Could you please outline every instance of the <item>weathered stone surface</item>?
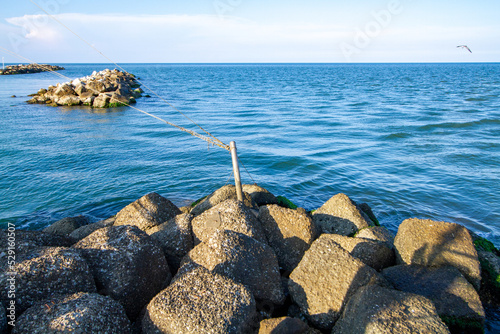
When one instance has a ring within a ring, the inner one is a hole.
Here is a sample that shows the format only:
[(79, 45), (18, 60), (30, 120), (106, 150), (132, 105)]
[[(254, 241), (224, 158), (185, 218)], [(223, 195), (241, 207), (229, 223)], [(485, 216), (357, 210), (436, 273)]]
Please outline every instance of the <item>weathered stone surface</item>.
[(106, 92), (106, 88), (103, 82), (99, 81), (91, 80), (87, 83), (87, 89), (91, 91), (95, 97), (101, 94)]
[(50, 334), (75, 332), (76, 333), (97, 333), (122, 334), (131, 333), (129, 321), (122, 306), (116, 301), (110, 298), (94, 293), (79, 293), (56, 297), (45, 301), (30, 308), (20, 316), (12, 333), (15, 334), (19, 333)]
[(70, 95), (76, 95), (76, 94), (71, 84), (65, 83), (63, 84), (58, 84), (58, 85), (54, 92), (54, 96), (60, 97)]
[[(0, 334), (5, 334), (7, 333), (8, 321), (6, 314), (6, 310), (2, 304), (0, 302)], [(10, 318), (9, 321), (11, 321)], [(15, 312), (14, 315), (15, 317)]]
[(475, 330), (483, 328), (485, 317), (485, 313), (480, 299), (478, 294), (474, 288), (456, 268), (451, 266), (435, 268), (413, 265), (401, 265), (389, 268), (383, 271), (384, 276), (396, 289), (424, 296), (430, 299), (434, 304), (438, 313), (442, 319), (450, 325), (452, 323), (459, 323), (464, 324), (462, 330)]
[(200, 267), (182, 275), (164, 290), (154, 297), (148, 305), (147, 310), (142, 322), (144, 334), (171, 333), (183, 334), (188, 333), (245, 333), (254, 327), (258, 326), (256, 319), (256, 307), (254, 298), (251, 293), (246, 287), (227, 278)]
[[(227, 185), (217, 190), (195, 206), (190, 212), (195, 216), (197, 216), (209, 209), (214, 207), (223, 202), (230, 199), (237, 200), (236, 189), (234, 185)], [(251, 196), (247, 193), (243, 193), (244, 199), (244, 203), (247, 207), (252, 208), (257, 208), (252, 201)]]
[(41, 231), (15, 230), (14, 234), (5, 229), (0, 229), (0, 253), (7, 253), (9, 246), (14, 246), (16, 253), (19, 253), (27, 251), (31, 248), (44, 246), (49, 247), (70, 247), (74, 242), (73, 240), (67, 237)]
[(8, 293), (12, 276), (12, 272), (16, 272), (15, 279), (16, 311), (21, 312), (38, 302), (48, 298), (54, 294), (76, 293), (81, 291), (88, 292), (96, 292), (96, 286), (89, 267), (85, 260), (77, 250), (59, 247), (32, 247), (27, 251), (23, 251), (16, 253), (16, 262), (12, 268), (7, 267), (7, 260), (4, 254), (0, 259), (0, 298), (3, 304), (8, 303)]
[(113, 92), (113, 93), (111, 96), (110, 102), (111, 104), (115, 103), (119, 103), (125, 105), (129, 104), (130, 98), (127, 96), (122, 95), (122, 94), (117, 92)]
[(83, 97), (81, 96), (85, 93), (92, 93), (88, 91), (85, 85), (86, 84), (84, 84), (80, 82), (77, 83), (73, 82), (75, 94), (76, 93), (78, 96)]
[(372, 209), (369, 204), (365, 203), (360, 203), (362, 204), (357, 205), (360, 210), (368, 217), (375, 226), (379, 226), (380, 224), (378, 220), (372, 210)]
[(445, 266), (450, 265), (455, 267), (479, 290), (481, 278), (480, 265), (477, 253), (470, 235), (466, 228), (458, 224), (428, 220), (412, 219), (406, 219), (399, 227), (394, 243), (396, 250), (397, 260), (399, 264), (412, 264), (428, 266)]
[[(237, 232), (226, 230), (222, 230), (216, 232), (206, 241), (197, 245), (183, 260), (182, 265), (186, 264), (188, 269), (193, 267), (193, 264), (200, 265), (213, 272), (229, 278), (248, 287), (256, 299), (260, 300), (269, 301), (275, 304), (282, 304), (285, 298), (283, 289), (281, 283), (281, 279), (277, 259), (271, 247), (252, 238), (243, 234)], [(179, 272), (182, 276), (183, 269), (182, 267)]]
[(93, 107), (98, 108), (106, 108), (110, 105), (109, 104), (111, 98), (110, 95), (109, 95), (105, 93), (101, 93), (96, 97), (95, 98), (93, 103)]
[(296, 267), (302, 258), (305, 252), (319, 235), (319, 232), (312, 220), (304, 210), (294, 210), (281, 207), (277, 205), (264, 205), (259, 208), (259, 214), (258, 219), (261, 221), (263, 230), (267, 237), (269, 244), (275, 252), (281, 268), (290, 272)]
[(279, 318), (274, 318), (262, 320), (260, 323), (260, 326), (258, 334), (309, 334), (320, 333), (320, 332), (312, 329), (300, 319), (288, 317), (283, 317)]
[(290, 276), (289, 283), (289, 288), (292, 299), (299, 306), (301, 310), (314, 325), (325, 330), (331, 329), (338, 318), (345, 304), (354, 293), (361, 287), (368, 284), (387, 284), (386, 280), (372, 268), (352, 256), (324, 233), (311, 246)]
[(56, 234), (66, 236), (73, 232), (75, 230), (83, 226), (90, 224), (90, 218), (80, 215), (75, 217), (69, 217), (62, 219), (43, 229), (44, 232)]
[(257, 185), (244, 184), (243, 186), (242, 184), (242, 190), (250, 195), (250, 196), (257, 206), (268, 205), (273, 204), (277, 204), (278, 202), (277, 198), (271, 193), (267, 190)]
[(126, 225), (132, 225), (136, 226), (142, 230), (146, 231), (154, 226), (162, 224), (172, 218), (181, 213), (181, 212), (174, 204), (164, 197), (156, 193), (152, 192), (142, 197), (124, 208), (116, 215), (115, 226)]
[(194, 247), (194, 243), (192, 233), (192, 227), (191, 222), (193, 218), (192, 214), (180, 214), (162, 224), (153, 227), (147, 230), (146, 232), (161, 245), (170, 269), (174, 273), (179, 269), (182, 258)]
[(355, 237), (369, 239), (378, 241), (383, 242), (390, 248), (394, 248), (394, 237), (385, 227), (381, 226), (375, 226), (371, 227), (365, 228), (356, 233)]
[(316, 225), (321, 229), (322, 233), (330, 233), (344, 235), (348, 236), (352, 235), (360, 229), (370, 226), (371, 221), (357, 205), (346, 194), (337, 194), (331, 198), (313, 213), (313, 219)]
[(500, 257), (495, 254), (491, 252), (483, 251), (478, 252), (480, 262), (481, 264), (482, 272), (481, 297), (483, 301), (495, 305), (500, 306)]
[(334, 327), (332, 334), (357, 334), (361, 333), (372, 334), (390, 333), (407, 334), (412, 334), (449, 333), (449, 330), (439, 317), (432, 302), (425, 297), (414, 294), (389, 289), (375, 285), (361, 287), (354, 296), (349, 300), (341, 318)]
[(64, 95), (54, 99), (54, 101), (57, 105), (64, 106), (73, 106), (81, 104), (81, 102), (80, 97), (79, 97), (76, 95)]
[(79, 227), (69, 234), (70, 235), (68, 236), (74, 240), (78, 241), (86, 237), (97, 230), (101, 228), (102, 228), (114, 225), (115, 217), (112, 217), (105, 220), (102, 220), (95, 223), (93, 223)]
[(203, 241), (207, 241), (214, 232), (226, 229), (245, 234), (267, 244), (267, 240), (262, 231), (261, 224), (253, 213), (242, 203), (236, 200), (228, 200), (223, 202), (195, 217), (192, 221), (193, 234), (195, 245)]
[(372, 240), (360, 238), (354, 238), (333, 234), (328, 234), (323, 237), (334, 241), (347, 251), (354, 257), (359, 259), (367, 265), (379, 271), (387, 267), (393, 266), (395, 263), (395, 257), (394, 252), (391, 248), (387, 247), (384, 243)]
[(109, 296), (118, 301), (124, 306), (128, 316), (133, 319), (138, 316), (142, 308), (170, 281), (171, 277), (166, 259), (160, 247), (144, 232), (133, 226), (113, 226), (100, 229), (76, 243), (73, 247), (79, 250), (89, 263), (100, 293)]

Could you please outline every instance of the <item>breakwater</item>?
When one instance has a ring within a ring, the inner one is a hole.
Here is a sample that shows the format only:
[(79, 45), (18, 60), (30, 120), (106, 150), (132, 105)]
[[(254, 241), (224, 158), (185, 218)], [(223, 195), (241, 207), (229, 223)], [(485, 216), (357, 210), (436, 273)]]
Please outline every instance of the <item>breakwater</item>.
[(4, 69), (0, 69), (0, 75), (5, 75), (26, 74), (37, 73), (51, 71), (58, 71), (66, 69), (60, 66), (32, 63), (34, 64), (22, 65), (24, 64), (16, 65), (10, 65), (5, 67)]
[[(8, 249), (3, 249), (0, 298), (5, 308), (15, 304), (13, 333), (46, 332), (51, 325), (62, 331), (82, 330), (86, 332), (134, 333), (270, 333), (276, 330), (297, 330), (301, 333), (360, 333), (370, 329), (382, 333), (417, 333), (482, 332), (485, 320), (484, 303), (499, 303), (499, 253), (492, 244), (478, 237), (459, 224), (419, 219), (407, 219), (401, 223), (395, 237), (381, 225), (368, 204), (355, 202), (345, 194), (336, 194), (318, 208), (309, 212), (255, 185), (244, 185), (244, 202), (237, 201), (234, 186), (225, 186), (191, 205), (179, 208), (166, 198), (156, 193), (150, 193), (124, 207), (114, 217), (94, 223), (81, 216), (60, 220), (40, 231), (15, 231), (14, 245), (15, 261), (7, 266)], [(15, 273), (14, 295), (9, 295), (11, 273)], [(2, 230), (2, 246), (8, 243), (9, 230)]]
[(118, 107), (132, 104), (136, 102), (136, 98), (141, 97), (143, 92), (140, 88), (140, 85), (133, 74), (116, 70), (105, 69), (99, 72), (94, 71), (92, 75), (75, 79), (69, 82), (59, 83), (55, 86), (50, 86), (46, 89), (42, 88), (37, 93), (29, 95), (33, 97), (26, 103), (35, 104), (45, 104), (53, 106), (76, 106), (80, 105), (89, 106), (96, 108), (107, 108)]

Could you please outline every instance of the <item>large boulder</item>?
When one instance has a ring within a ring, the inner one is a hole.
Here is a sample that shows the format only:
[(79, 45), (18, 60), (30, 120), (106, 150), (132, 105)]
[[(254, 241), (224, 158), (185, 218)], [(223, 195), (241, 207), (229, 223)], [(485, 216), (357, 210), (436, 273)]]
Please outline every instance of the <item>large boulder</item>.
[(317, 226), (321, 229), (322, 233), (330, 233), (348, 236), (354, 235), (358, 230), (371, 226), (371, 220), (367, 216), (347, 195), (340, 193), (331, 198), (313, 213), (313, 219)]
[(54, 101), (57, 105), (64, 106), (73, 106), (81, 104), (81, 100), (80, 100), (79, 96), (75, 95), (63, 95), (65, 96), (61, 96), (54, 99)]
[(489, 303), (494, 304), (500, 306), (500, 257), (495, 254), (495, 253), (487, 251), (479, 251), (478, 253), (481, 266), (482, 270), (482, 274), (481, 297)]
[[(183, 263), (187, 268), (191, 268), (195, 264), (200, 265), (213, 272), (229, 278), (248, 287), (256, 299), (265, 301), (269, 301), (275, 304), (282, 304), (285, 298), (280, 277), (278, 262), (272, 248), (267, 245), (241, 233), (227, 230), (222, 230), (216, 232), (206, 241), (199, 244), (184, 258)], [(184, 268), (180, 268), (181, 276)]]
[(300, 308), (312, 324), (324, 330), (328, 330), (332, 328), (345, 304), (349, 299), (360, 287), (370, 284), (388, 284), (383, 277), (378, 274), (376, 270), (366, 265), (360, 260), (355, 258), (325, 234), (317, 239), (306, 252), (300, 263), (291, 274), (288, 285), (292, 299)]
[(193, 236), (195, 244), (208, 240), (212, 234), (218, 230), (222, 230), (226, 229), (245, 234), (258, 240), (267, 243), (266, 237), (263, 233), (261, 224), (255, 216), (246, 205), (236, 200), (228, 200), (219, 204), (197, 216), (192, 221)]
[(388, 247), (384, 243), (368, 239), (358, 238), (354, 238), (333, 234), (329, 234), (324, 237), (332, 240), (338, 244), (344, 249), (348, 251), (352, 256), (359, 259), (367, 265), (379, 271), (387, 267), (393, 266), (395, 263), (395, 257), (393, 249)]
[(384, 276), (396, 289), (425, 296), (433, 302), (440, 317), (451, 327), (459, 325), (459, 330), (482, 332), (485, 319), (485, 313), (480, 299), (478, 294), (474, 288), (456, 268), (450, 266), (446, 267), (431, 268), (414, 265), (401, 265), (389, 268), (383, 271)]
[(250, 196), (257, 206), (267, 205), (272, 204), (278, 204), (278, 200), (274, 195), (264, 188), (261, 187), (257, 185), (244, 184), (243, 186), (242, 184), (242, 190), (250, 195)]
[(122, 95), (118, 91), (113, 93), (111, 96), (110, 103), (112, 105), (128, 105), (130, 101), (130, 97)]
[(168, 287), (153, 298), (147, 307), (146, 313), (142, 321), (143, 334), (174, 333), (246, 333), (259, 324), (256, 318), (256, 304), (251, 292), (244, 285), (236, 283), (232, 280), (201, 267), (199, 267), (182, 275)]
[(269, 244), (275, 252), (281, 268), (286, 271), (291, 272), (298, 264), (302, 258), (305, 252), (319, 235), (319, 232), (309, 215), (303, 210), (295, 210), (281, 207), (277, 205), (264, 205), (259, 208), (259, 212), (258, 219), (261, 221), (263, 230), (267, 237)]
[[(199, 215), (204, 212), (228, 200), (237, 200), (236, 187), (233, 185), (226, 185), (212, 193), (196, 205), (194, 207), (190, 212), (195, 216)], [(251, 196), (245, 192), (243, 193), (244, 199), (244, 203), (247, 207), (252, 208), (256, 208), (256, 206), (252, 200)]]
[(173, 218), (181, 212), (177, 206), (164, 197), (154, 192), (152, 192), (142, 197), (124, 208), (116, 215), (115, 226), (126, 225), (132, 225), (136, 226), (145, 232), (152, 227), (159, 225)]
[(332, 334), (357, 334), (361, 333), (372, 334), (380, 334), (385, 333), (410, 334), (449, 333), (449, 330), (439, 317), (432, 302), (428, 299), (418, 295), (386, 288), (375, 285), (363, 287), (350, 299), (343, 312), (342, 318), (340, 318), (333, 329)]
[(87, 263), (77, 250), (59, 247), (32, 247), (28, 250), (15, 253), (15, 264), (8, 268), (6, 258), (0, 261), (0, 300), (6, 306), (10, 300), (9, 295), (11, 291), (15, 291), (16, 312), (22, 312), (36, 303), (49, 298), (54, 294), (67, 294), (79, 292), (96, 292), (96, 286), (89, 267)]
[(123, 305), (130, 319), (135, 319), (139, 314), (142, 308), (170, 281), (171, 277), (166, 259), (160, 247), (144, 232), (134, 226), (113, 226), (100, 229), (76, 243), (73, 247), (79, 250), (89, 263), (100, 293), (109, 296), (118, 301)]
[(458, 224), (428, 220), (414, 219), (407, 219), (400, 225), (394, 242), (398, 264), (413, 264), (427, 266), (453, 266), (460, 270), (463, 275), (469, 280), (478, 291), (480, 287), (481, 277), (480, 265), (477, 252), (474, 246), (471, 236), (466, 228)]
[(106, 88), (103, 82), (91, 80), (87, 82), (86, 88), (93, 93), (94, 96), (98, 96), (106, 91)]
[(386, 244), (390, 248), (394, 248), (394, 236), (385, 227), (381, 226), (374, 226), (366, 228), (360, 230), (356, 233), (355, 237), (368, 239), (382, 242)]
[(76, 94), (71, 84), (67, 83), (63, 83), (65, 84), (59, 85), (59, 83), (53, 94), (54, 96), (59, 97), (70, 95), (76, 95)]
[[(8, 321), (13, 321), (9, 319), (7, 319), (7, 315), (6, 310), (3, 305), (4, 304), (0, 303), (0, 334), (7, 334), (8, 325)], [(13, 318), (14, 320), (15, 318), (15, 311), (14, 309)]]
[(74, 240), (78, 241), (86, 237), (94, 232), (99, 229), (113, 225), (116, 217), (113, 217), (93, 223), (79, 227), (69, 234), (69, 237)]
[(74, 242), (72, 239), (65, 236), (58, 235), (41, 231), (16, 230), (12, 236), (12, 232), (6, 229), (0, 229), (0, 252), (7, 253), (9, 246), (13, 246), (13, 250), (17, 253), (23, 252), (35, 247), (70, 247)]
[(194, 217), (190, 214), (180, 214), (160, 225), (155, 226), (145, 231), (154, 239), (155, 239), (162, 248), (167, 260), (169, 267), (173, 273), (179, 269), (182, 258), (194, 247), (191, 222)]
[[(73, 83), (75, 93), (82, 98), (83, 94), (90, 92), (87, 89), (85, 84), (79, 81), (75, 83), (76, 79)], [(87, 95), (86, 97), (88, 97)]]
[(301, 320), (296, 318), (288, 317), (277, 318), (265, 319), (260, 322), (260, 326), (258, 334), (308, 334), (321, 333), (311, 328), (305, 323)]
[(75, 217), (68, 217), (60, 220), (43, 229), (44, 232), (67, 236), (75, 230), (83, 226), (90, 224), (90, 218), (80, 215)]
[(105, 108), (109, 107), (109, 103), (111, 98), (110, 94), (102, 93), (101, 93), (94, 99), (92, 107), (93, 106), (95, 108)]
[(116, 301), (110, 298), (94, 293), (85, 293), (81, 292), (76, 294), (60, 296), (46, 300), (30, 308), (19, 317), (12, 332), (13, 334), (22, 333), (46, 334), (67, 333), (73, 332), (78, 333), (98, 333), (121, 334), (131, 333), (131, 325), (122, 306)]

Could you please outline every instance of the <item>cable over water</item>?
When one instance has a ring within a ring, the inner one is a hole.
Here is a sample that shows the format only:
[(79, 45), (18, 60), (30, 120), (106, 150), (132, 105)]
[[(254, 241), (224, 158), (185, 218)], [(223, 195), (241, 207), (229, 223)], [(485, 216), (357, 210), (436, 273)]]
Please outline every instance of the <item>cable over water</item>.
[[(157, 116), (124, 102), (116, 100), (112, 95), (111, 97), (111, 101), (118, 102), (124, 105), (151, 117), (163, 122), (168, 125), (172, 126), (193, 136), (203, 140), (214, 146), (218, 146), (229, 151), (230, 150), (229, 145), (224, 144), (223, 142), (212, 136), (210, 137), (204, 136), (194, 131), (185, 128), (168, 121), (158, 116)], [(38, 64), (32, 60), (28, 58), (22, 56), (12, 51), (2, 47), (0, 49), (20, 59), (36, 64), (47, 71), (53, 73), (66, 80), (72, 81), (73, 79), (55, 71), (48, 67)], [(98, 94), (96, 90), (88, 86), (89, 89)]]
[[(211, 139), (208, 141), (209, 138), (198, 134), (194, 134), (194, 132), (175, 125), (162, 119), (166, 123), (175, 127), (192, 135), (229, 151), (229, 146), (225, 144), (186, 115), (179, 110), (159, 95), (152, 89), (148, 86), (139, 80), (136, 80), (142, 85), (152, 93), (191, 122), (198, 127), (208, 135)], [(29, 1), (31, 2), (48, 15), (48, 16), (61, 25), (101, 55), (106, 59), (124, 72), (128, 72), (124, 69), (114, 61), (101, 52), (101, 51), (87, 41), (82, 37), (68, 27), (54, 16), (49, 13), (42, 7), (32, 0)]]

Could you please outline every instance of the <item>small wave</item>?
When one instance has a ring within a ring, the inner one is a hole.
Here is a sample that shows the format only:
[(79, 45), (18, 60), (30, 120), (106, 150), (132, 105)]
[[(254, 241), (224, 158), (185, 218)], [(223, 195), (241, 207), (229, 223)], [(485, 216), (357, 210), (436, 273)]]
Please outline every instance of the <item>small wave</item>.
[(465, 101), (470, 102), (482, 102), (487, 101), (493, 96), (483, 96), (479, 97), (476, 97), (466, 98)]
[(434, 124), (430, 124), (419, 127), (419, 130), (424, 131), (439, 129), (455, 129), (472, 127), (486, 125), (495, 125), (500, 124), (500, 119), (483, 119), (478, 121), (464, 122), (447, 122)]
[(366, 102), (361, 102), (348, 104), (348, 106), (353, 107), (358, 107), (370, 105), (370, 102), (368, 102), (364, 101)]
[(403, 139), (411, 137), (411, 134), (404, 132), (400, 132), (398, 133), (394, 133), (387, 135), (381, 137), (382, 140), (392, 140)]

